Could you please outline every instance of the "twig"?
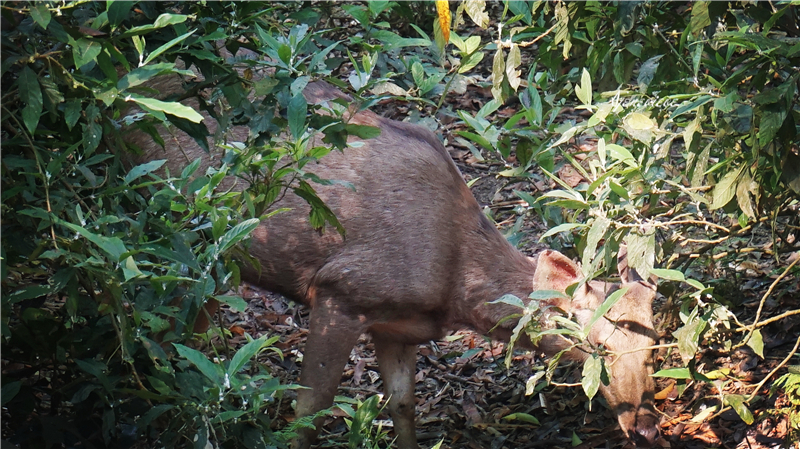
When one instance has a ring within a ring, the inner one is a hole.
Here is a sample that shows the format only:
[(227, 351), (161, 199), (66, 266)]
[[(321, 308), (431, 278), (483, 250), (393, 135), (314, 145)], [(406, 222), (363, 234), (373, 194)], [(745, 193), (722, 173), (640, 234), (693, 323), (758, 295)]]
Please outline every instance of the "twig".
[[(50, 185), (47, 177), (42, 169), (39, 155), (33, 142), (27, 132), (24, 132), (25, 129), (13, 113), (3, 106), (3, 110), (5, 110), (6, 114), (14, 120), (19, 128), (24, 131), (22, 133), (27, 141), (37, 163), (37, 168), (42, 179), (42, 184), (45, 191), (45, 199), (48, 214), (52, 214), (52, 209), (50, 201), (49, 187)], [(58, 246), (53, 224), (51, 219), (50, 228), (51, 237), (55, 249), (59, 249)]]
[(771, 378), (777, 371), (787, 364), (790, 359), (795, 355), (797, 351), (800, 346), (800, 338), (799, 336), (793, 348), (780, 364), (776, 366), (773, 370), (769, 372), (756, 387), (747, 400), (748, 403), (754, 399), (757, 394), (763, 387), (767, 380)]
[[(627, 354), (647, 350), (654, 350), (664, 348), (669, 348), (678, 347), (677, 343), (671, 343), (667, 344), (662, 344), (643, 347), (637, 348), (631, 350), (621, 351), (620, 352), (614, 351), (607, 351), (609, 355), (617, 357)], [(615, 360), (612, 364), (616, 361)]]
[[(776, 278), (762, 297), (759, 304), (754, 321), (751, 325), (747, 326), (743, 329), (749, 331), (743, 340), (731, 349), (734, 350), (744, 346), (748, 342), (752, 335), (754, 330), (759, 326), (760, 328), (759, 321), (763, 308), (768, 297), (769, 297), (776, 286), (792, 269), (796, 265), (800, 262), (800, 258), (796, 258), (784, 271)], [(799, 311), (791, 311), (795, 313)]]
[(558, 23), (557, 23), (552, 26), (546, 31), (542, 34), (534, 39), (532, 41), (528, 42), (519, 43), (518, 46), (524, 48), (525, 48), (534, 44), (546, 36), (555, 29), (558, 25)]

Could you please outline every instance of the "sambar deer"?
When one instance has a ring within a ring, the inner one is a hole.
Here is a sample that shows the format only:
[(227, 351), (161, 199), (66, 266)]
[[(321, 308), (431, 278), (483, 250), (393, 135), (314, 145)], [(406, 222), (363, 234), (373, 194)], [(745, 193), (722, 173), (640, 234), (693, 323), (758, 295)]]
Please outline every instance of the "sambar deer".
[[(381, 135), (340, 152), (333, 152), (305, 168), (323, 179), (348, 181), (355, 190), (335, 185), (315, 187), (321, 199), (333, 210), (346, 231), (346, 239), (336, 232), (317, 233), (308, 223), (309, 205), (290, 194), (277, 204), (292, 209), (268, 219), (253, 232), (249, 251), (261, 263), (261, 271), (245, 268), (242, 278), (311, 307), (310, 320), (300, 383), (310, 388), (298, 390), (296, 414), (304, 417), (331, 406), (348, 356), (362, 333), (372, 335), (399, 448), (418, 448), (414, 422), (416, 345), (441, 338), (449, 331), (465, 327), (507, 341), (516, 322), (501, 319), (520, 311), (511, 305), (489, 303), (508, 293), (526, 300), (533, 290), (565, 290), (582, 279), (578, 265), (556, 251), (545, 251), (530, 259), (514, 248), (482, 213), (481, 209), (443, 145), (432, 132), (419, 126), (387, 119), (365, 110), (350, 115), (349, 122), (378, 127)], [(660, 436), (653, 400), (654, 388), (650, 350), (628, 351), (653, 345), (652, 304), (656, 286), (641, 280), (634, 271), (622, 268), (622, 285), (629, 289), (622, 299), (593, 326), (589, 340), (610, 350), (624, 353), (607, 366), (611, 383), (600, 390), (617, 416), (622, 430), (636, 445), (649, 446)], [(198, 157), (208, 166), (214, 161), (203, 151), (186, 135), (165, 136), (166, 149), (156, 145), (144, 133), (134, 132), (127, 139), (145, 151), (135, 162), (164, 159), (173, 174)], [(550, 303), (586, 324), (597, 307), (621, 285), (594, 281), (583, 284), (571, 300), (553, 299)], [(309, 103), (316, 104), (347, 96), (326, 82), (313, 82), (303, 91)], [(539, 342), (537, 349), (551, 356), (571, 344), (558, 336), (547, 336)], [(319, 430), (305, 429), (293, 444), (298, 448), (309, 448)], [(166, 95), (181, 90), (181, 80), (174, 78), (159, 81), (158, 89)], [(566, 358), (582, 362), (589, 354), (573, 348)], [(206, 124), (213, 134), (218, 124), (206, 114)]]

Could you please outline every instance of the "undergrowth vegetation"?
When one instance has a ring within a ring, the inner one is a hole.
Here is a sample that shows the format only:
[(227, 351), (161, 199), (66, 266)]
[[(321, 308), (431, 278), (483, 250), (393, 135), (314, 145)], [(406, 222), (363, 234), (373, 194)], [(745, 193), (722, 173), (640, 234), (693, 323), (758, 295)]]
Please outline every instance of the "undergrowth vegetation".
[[(456, 123), (451, 143), (468, 149), (477, 160), (500, 160), (499, 178), (553, 184), (553, 190), (520, 189), (518, 214), (531, 214), (551, 228), (541, 239), (580, 260), (586, 278), (609, 275), (621, 244), (627, 244), (630, 265), (645, 276), (659, 276), (674, 330), (664, 347), (679, 354), (683, 365), (656, 374), (677, 379), (681, 389), (694, 380), (721, 385), (710, 366), (697, 367), (697, 354), (708, 348), (728, 352), (746, 345), (764, 358), (763, 326), (799, 314), (797, 308), (769, 318), (760, 314), (765, 302), (800, 276), (797, 260), (800, 205), (800, 37), (797, 6), (790, 2), (600, 3), (510, 1), (445, 3), (375, 1), (360, 3), (52, 1), (2, 3), (2, 378), (3, 438), (23, 446), (284, 447), (297, 426), (310, 425), (307, 418), (277, 430), (273, 424), (288, 388), (257, 362), (274, 348), (275, 338), (253, 336), (241, 349), (226, 346), (226, 330), (215, 326), (204, 336), (192, 332), (209, 299), (240, 309), (246, 305), (235, 293), (251, 230), (280, 210), (274, 203), (284, 195), (298, 194), (312, 205), (311, 224), (328, 232), (347, 232), (314, 193), (314, 184), (325, 182), (302, 170), (307, 163), (345, 147), (348, 133), (371, 138), (374, 132), (308, 106), (301, 93), (309, 81), (326, 79), (352, 94), (363, 109), (390, 97), (416, 106), (408, 118), (434, 128), (443, 119)], [(202, 146), (223, 146), (227, 155), (221, 168), (202, 173), (195, 162), (179, 173), (164, 172), (165, 160), (130, 167), (123, 155), (140, 150), (125, 139), (133, 130), (151, 135), (154, 145), (163, 145), (156, 126), (185, 131)], [(763, 273), (774, 278), (753, 320), (722, 292), (752, 251), (768, 254), (775, 262)], [(368, 428), (380, 407), (371, 397), (364, 408), (350, 411), (353, 447), (386, 435)], [(178, 101), (193, 98), (220, 123), (248, 127), (249, 135), (238, 141), (224, 131), (209, 132), (198, 113)], [(719, 393), (718, 411), (731, 406), (745, 422), (753, 422), (752, 404), (764, 382), (749, 395)], [(447, 99), (470, 94), (472, 88), (486, 89), (492, 97), (476, 111), (459, 109)], [(166, 76), (183, 76), (186, 95), (161, 98), (157, 81)], [(799, 403), (795, 368), (773, 385)], [(769, 232), (769, 247), (753, 249), (748, 242), (758, 228)], [(224, 188), (224, 176), (235, 176), (251, 187), (240, 193)], [(584, 372), (584, 385), (599, 385), (603, 364)], [(323, 133), (330, 148), (312, 146), (314, 134)], [(529, 383), (529, 394), (544, 387), (539, 373)], [(563, 117), (569, 106), (581, 112), (581, 121)], [(212, 341), (202, 353), (189, 341)], [(796, 348), (763, 382), (792, 360)], [(791, 421), (796, 438), (800, 427), (796, 412)]]

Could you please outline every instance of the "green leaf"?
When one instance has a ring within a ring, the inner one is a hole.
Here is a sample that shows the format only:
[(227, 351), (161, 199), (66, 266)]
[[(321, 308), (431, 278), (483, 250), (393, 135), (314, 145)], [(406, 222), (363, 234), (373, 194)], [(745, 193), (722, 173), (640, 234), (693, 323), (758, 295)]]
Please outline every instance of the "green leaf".
[(178, 44), (196, 32), (196, 29), (186, 33), (173, 39), (162, 45), (151, 53), (145, 60), (144, 63), (145, 65), (172, 47)]
[(50, 285), (30, 285), (15, 291), (9, 295), (4, 295), (4, 303), (13, 304), (30, 299), (38, 298), (52, 292), (54, 288)]
[(464, 9), (475, 24), (482, 28), (486, 28), (489, 24), (489, 16), (486, 10), (486, 2), (483, 0), (469, 0), (464, 2)]
[(23, 381), (13, 381), (15, 382), (10, 382), (2, 386), (0, 393), (1, 406), (5, 406), (8, 402), (14, 398), (19, 391)]
[(628, 291), (628, 287), (622, 287), (607, 297), (601, 305), (594, 312), (590, 320), (587, 324), (584, 329), (585, 334), (588, 335), (593, 325), (613, 307), (624, 295)]
[(639, 276), (645, 279), (649, 277), (650, 273), (654, 266), (655, 260), (655, 233), (653, 229), (648, 233), (642, 236), (637, 232), (630, 232), (624, 239), (628, 247), (628, 263), (631, 268), (635, 269)]
[(583, 105), (591, 105), (592, 99), (592, 91), (591, 78), (589, 72), (584, 68), (582, 73), (581, 82), (579, 86), (575, 90), (577, 96)]
[(89, 63), (96, 60), (97, 56), (102, 52), (102, 45), (96, 41), (82, 38), (75, 41), (71, 41), (73, 48), (73, 57), (76, 68), (80, 68)]
[(670, 117), (671, 120), (687, 112), (692, 111), (705, 104), (715, 99), (713, 97), (708, 95), (704, 95), (689, 103), (679, 107), (674, 111)]
[(703, 332), (707, 323), (701, 317), (696, 317), (693, 313), (685, 325), (677, 330), (673, 334), (678, 341), (678, 349), (682, 359), (687, 364), (693, 360), (698, 348), (699, 339)]
[(602, 359), (593, 354), (592, 356), (588, 357), (584, 363), (581, 383), (584, 391), (590, 400), (595, 396), (600, 386), (602, 370)]
[(247, 303), (242, 297), (233, 295), (220, 295), (213, 297), (221, 303), (228, 305), (233, 311), (241, 313), (245, 311), (247, 307)]
[(519, 413), (514, 413), (504, 416), (503, 419), (509, 421), (519, 421), (524, 422), (529, 424), (540, 425), (540, 423), (538, 419), (530, 414), (518, 412)]
[(26, 65), (21, 71), (19, 77), (19, 94), (20, 98), (25, 104), (22, 113), (23, 122), (30, 133), (34, 134), (38, 124), (43, 108), (43, 98), (37, 75)]
[(656, 268), (650, 270), (650, 273), (660, 278), (673, 281), (681, 282), (685, 281), (685, 277), (683, 273), (677, 270), (667, 269), (654, 269)]
[(195, 123), (199, 123), (203, 121), (203, 116), (193, 109), (176, 102), (166, 102), (159, 100), (130, 94), (124, 99), (127, 101), (133, 101), (145, 109), (155, 111), (161, 112), (185, 119)]
[(621, 161), (633, 167), (637, 166), (635, 159), (628, 149), (617, 144), (606, 144), (606, 150), (611, 157), (617, 161)]
[(594, 219), (586, 237), (586, 245), (583, 253), (582, 262), (584, 266), (589, 267), (594, 259), (596, 252), (597, 246), (601, 240), (605, 237), (607, 231), (612, 221), (603, 215)]
[(160, 15), (153, 24), (144, 25), (132, 28), (120, 35), (120, 38), (126, 38), (132, 36), (137, 36), (151, 31), (155, 29), (177, 24), (185, 22), (189, 16), (185, 15), (164, 13)]
[(307, 103), (302, 93), (298, 93), (290, 100), (288, 107), (288, 117), (289, 127), (293, 137), (297, 140), (302, 136), (306, 129)]
[(71, 130), (80, 118), (82, 110), (81, 108), (82, 104), (81, 100), (77, 99), (72, 99), (66, 102), (64, 112), (65, 119), (68, 129)]
[(175, 63), (158, 63), (139, 67), (124, 75), (117, 84), (119, 91), (140, 85), (146, 82), (156, 76), (169, 73), (183, 73), (186, 71), (175, 70)]
[(555, 298), (571, 299), (570, 297), (562, 292), (555, 290), (536, 290), (529, 294), (529, 299), (534, 300), (547, 300)]
[(276, 341), (278, 340), (279, 336), (276, 336), (269, 338), (265, 335), (258, 339), (251, 341), (239, 349), (234, 355), (227, 369), (227, 376), (232, 377), (240, 371), (244, 365), (260, 352), (262, 348), (272, 345)]
[(218, 386), (221, 386), (222, 375), (223, 371), (221, 366), (212, 362), (201, 352), (177, 343), (173, 343), (179, 355), (194, 364), (204, 376)]
[(582, 228), (588, 225), (584, 223), (565, 223), (554, 227), (549, 230), (541, 236), (539, 241), (542, 242), (546, 238), (551, 236), (557, 234), (564, 232), (569, 232), (577, 228)]
[(496, 304), (501, 303), (510, 305), (521, 308), (524, 308), (525, 306), (522, 300), (518, 297), (514, 295), (510, 294), (506, 294), (495, 300), (488, 303), (491, 304)]
[(747, 346), (748, 346), (760, 357), (764, 360), (764, 344), (762, 335), (759, 329), (755, 329), (747, 342)]
[(98, 246), (102, 250), (107, 253), (110, 259), (114, 262), (119, 262), (122, 254), (128, 251), (121, 239), (117, 237), (107, 237), (102, 235), (98, 235), (91, 232), (80, 226), (58, 219), (57, 218), (57, 223), (66, 227), (80, 234), (88, 240)]
[(48, 26), (51, 20), (51, 15), (49, 10), (47, 6), (44, 2), (38, 2), (30, 8), (30, 14), (32, 19), (45, 30)]
[(730, 395), (724, 395), (724, 400), (725, 404), (732, 407), (733, 409), (746, 424), (749, 425), (753, 424), (754, 420), (754, 417), (752, 413), (748, 408), (745, 401), (745, 396), (736, 394), (732, 394)]
[(712, 203), (709, 207), (709, 209), (714, 210), (721, 208), (727, 204), (735, 196), (736, 190), (736, 183), (744, 166), (730, 171), (724, 175), (714, 188), (712, 195), (713, 199)]
[(138, 165), (134, 167), (126, 174), (124, 179), (126, 184), (130, 185), (133, 181), (139, 178), (155, 171), (161, 168), (166, 162), (166, 160), (155, 160), (142, 164)]
[(124, 278), (126, 282), (128, 282), (139, 277), (143, 277), (144, 275), (139, 269), (135, 261), (132, 256), (126, 258), (121, 266), (123, 273)]
[(225, 233), (219, 240), (215, 253), (217, 255), (221, 254), (245, 238), (255, 229), (259, 226), (260, 222), (259, 218), (251, 218), (238, 224)]
[(653, 374), (652, 377), (660, 377), (678, 379), (691, 379), (693, 378), (689, 368), (670, 368), (661, 370)]
[(109, 22), (114, 28), (118, 27), (128, 16), (134, 4), (134, 1), (122, 1), (119, 0), (115, 1), (107, 1), (107, 14)]

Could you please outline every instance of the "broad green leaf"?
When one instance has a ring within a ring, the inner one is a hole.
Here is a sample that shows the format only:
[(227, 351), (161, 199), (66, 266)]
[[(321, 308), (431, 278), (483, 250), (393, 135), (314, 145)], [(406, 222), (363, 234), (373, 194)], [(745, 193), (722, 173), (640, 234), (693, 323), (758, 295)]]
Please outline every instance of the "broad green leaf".
[(607, 231), (611, 224), (611, 220), (604, 216), (601, 216), (594, 219), (586, 237), (586, 245), (583, 253), (582, 262), (584, 266), (590, 266), (595, 256), (598, 243), (605, 237)]
[(708, 95), (704, 95), (689, 103), (679, 107), (674, 111), (670, 117), (671, 120), (687, 112), (692, 111), (705, 104), (715, 99), (709, 95)]
[(491, 304), (496, 304), (501, 303), (510, 305), (522, 308), (526, 307), (525, 306), (522, 300), (516, 296), (511, 294), (506, 294), (495, 300), (488, 303)]
[(143, 277), (144, 275), (139, 269), (135, 261), (132, 256), (128, 256), (124, 261), (121, 266), (123, 273), (124, 278), (126, 282), (130, 281), (139, 277)]
[(80, 68), (89, 63), (96, 60), (97, 56), (102, 52), (102, 45), (96, 41), (82, 38), (75, 41), (71, 41), (73, 48), (73, 57), (76, 68)]
[(655, 260), (655, 232), (651, 229), (647, 234), (642, 235), (637, 232), (631, 232), (625, 237), (625, 241), (628, 247), (628, 251), (627, 255), (628, 261), (628, 265), (636, 271), (642, 278), (646, 279), (649, 275), (654, 266)]
[(534, 300), (546, 300), (556, 298), (570, 299), (570, 297), (562, 292), (555, 290), (546, 290), (536, 290), (529, 294), (528, 298)]
[(144, 62), (145, 65), (153, 60), (169, 49), (185, 40), (190, 36), (196, 32), (196, 29), (186, 33), (173, 39), (162, 45), (151, 53), (147, 57)]
[(724, 395), (724, 400), (725, 404), (731, 406), (733, 409), (747, 425), (751, 425), (754, 421), (754, 417), (752, 413), (747, 406), (744, 395), (732, 394), (730, 395)]
[(576, 95), (583, 105), (591, 105), (592, 99), (592, 91), (591, 78), (589, 72), (584, 68), (582, 73), (581, 82), (578, 87), (575, 88)]
[(299, 139), (306, 130), (307, 103), (302, 93), (298, 93), (293, 97), (289, 103), (287, 116), (290, 130), (295, 140)]
[(636, 166), (636, 161), (635, 159), (628, 149), (617, 144), (606, 144), (605, 148), (608, 154), (615, 160), (622, 161), (632, 166)]
[(703, 284), (696, 280), (691, 278), (685, 280), (688, 284), (694, 287), (698, 290), (705, 290), (706, 288)]
[(223, 370), (222, 370), (221, 366), (212, 362), (201, 352), (177, 343), (173, 343), (179, 355), (194, 364), (203, 375), (218, 386), (221, 386)]
[(677, 330), (673, 334), (678, 341), (678, 349), (684, 363), (688, 364), (693, 359), (698, 348), (699, 339), (706, 326), (706, 321), (699, 317), (693, 316), (685, 325)]
[(39, 119), (43, 109), (43, 98), (37, 75), (26, 65), (21, 71), (19, 77), (19, 94), (20, 98), (25, 104), (22, 111), (23, 122), (30, 133), (33, 134), (38, 125)]
[(3, 301), (12, 304), (30, 299), (38, 298), (52, 292), (54, 288), (50, 285), (29, 285), (13, 292), (10, 295), (4, 296)]
[(759, 357), (764, 358), (764, 344), (762, 335), (759, 329), (755, 329), (749, 339), (747, 344)]
[(80, 226), (59, 219), (57, 220), (58, 224), (62, 225), (78, 233), (107, 253), (110, 258), (113, 262), (119, 262), (122, 254), (128, 251), (121, 239), (117, 237), (108, 237), (95, 234)]
[(654, 269), (656, 268), (650, 270), (650, 273), (660, 278), (668, 280), (682, 282), (686, 280), (684, 274), (678, 270), (666, 269)]
[(650, 130), (655, 128), (656, 126), (653, 120), (641, 113), (636, 112), (630, 114), (625, 118), (625, 122), (634, 129), (639, 130)]
[[(156, 342), (143, 336), (139, 336), (139, 338), (156, 368), (160, 371), (167, 373), (173, 372), (171, 364), (169, 362), (169, 358), (164, 350), (159, 343)], [(167, 322), (167, 327), (170, 325)]]
[(136, 68), (123, 76), (117, 84), (119, 91), (140, 85), (157, 76), (169, 73), (185, 73), (185, 71), (177, 70), (176, 71), (174, 63), (160, 63), (156, 64), (152, 64)]
[(134, 4), (134, 1), (126, 1), (116, 0), (116, 1), (107, 1), (107, 13), (108, 19), (111, 25), (116, 28), (118, 26), (127, 18)]
[(68, 129), (71, 130), (81, 117), (81, 108), (82, 104), (80, 99), (71, 99), (66, 102), (64, 112), (65, 119)]
[[(164, 13), (160, 15), (153, 24), (144, 25), (132, 28), (120, 35), (120, 38), (125, 38), (133, 36), (138, 37), (138, 35), (146, 33), (158, 28), (160, 28), (185, 22), (189, 16), (185, 15)], [(133, 42), (136, 42), (135, 38)]]
[(48, 26), (51, 20), (51, 15), (49, 9), (45, 3), (46, 2), (36, 2), (35, 5), (31, 3), (30, 14), (32, 19), (45, 30)]
[(692, 375), (689, 368), (670, 368), (661, 370), (653, 374), (652, 377), (660, 377), (678, 379), (692, 379)]
[(709, 2), (700, 1), (693, 4), (691, 10), (690, 33), (696, 37), (700, 36), (704, 29), (711, 24), (708, 8), (709, 8)]
[(594, 324), (610, 310), (624, 295), (628, 291), (628, 287), (622, 287), (607, 297), (601, 305), (601, 306), (596, 309), (583, 331), (585, 335), (589, 335), (590, 331)]
[[(530, 414), (518, 412), (519, 413), (514, 413), (504, 416), (503, 419), (509, 421), (519, 421), (524, 422), (530, 424), (539, 425), (540, 423), (538, 419)], [(540, 372), (543, 374), (545, 372)]]
[(124, 179), (126, 184), (130, 185), (133, 181), (138, 179), (161, 168), (166, 162), (166, 160), (155, 160), (138, 165), (134, 167), (126, 174)]
[(464, 9), (475, 24), (482, 28), (486, 28), (489, 24), (489, 16), (486, 10), (486, 2), (483, 0), (465, 0), (464, 4), (465, 8)]
[(733, 169), (724, 175), (714, 188), (712, 196), (713, 196), (713, 200), (708, 209), (715, 210), (724, 206), (735, 196), (736, 190), (736, 183), (739, 178), (741, 172), (744, 167), (741, 167), (737, 169)]
[(582, 374), (582, 379), (581, 383), (584, 391), (590, 400), (595, 396), (600, 386), (602, 370), (602, 362), (601, 358), (594, 355), (588, 357), (584, 363)]
[(521, 63), (521, 56), (519, 46), (513, 43), (508, 54), (505, 66), (505, 73), (509, 84), (515, 92), (521, 83), (520, 74), (521, 76), (521, 71), (516, 69)]
[(238, 224), (225, 233), (220, 239), (216, 249), (215, 254), (221, 254), (234, 245), (238, 243), (248, 236), (253, 230), (257, 228), (260, 223), (259, 218), (251, 218)]
[(203, 116), (193, 109), (176, 102), (166, 102), (159, 100), (130, 94), (124, 99), (127, 101), (132, 101), (149, 110), (161, 112), (185, 119), (195, 123), (199, 123), (203, 121)]
[(260, 338), (249, 342), (236, 351), (228, 367), (227, 372), (228, 376), (232, 377), (240, 371), (244, 365), (257, 355), (261, 349), (274, 343), (279, 337), (278, 335), (268, 339), (267, 335), (265, 335)]
[(539, 241), (542, 242), (546, 238), (559, 233), (572, 231), (573, 229), (582, 228), (588, 225), (584, 223), (565, 223), (554, 227), (549, 230), (541, 236)]
[(228, 305), (233, 311), (241, 313), (245, 311), (247, 307), (247, 303), (242, 297), (233, 295), (219, 295), (213, 297), (221, 303)]
[(15, 397), (20, 390), (21, 384), (22, 386), (22, 381), (15, 381), (13, 382), (9, 382), (3, 386), (0, 392), (0, 396), (1, 406), (5, 406), (9, 401)]

